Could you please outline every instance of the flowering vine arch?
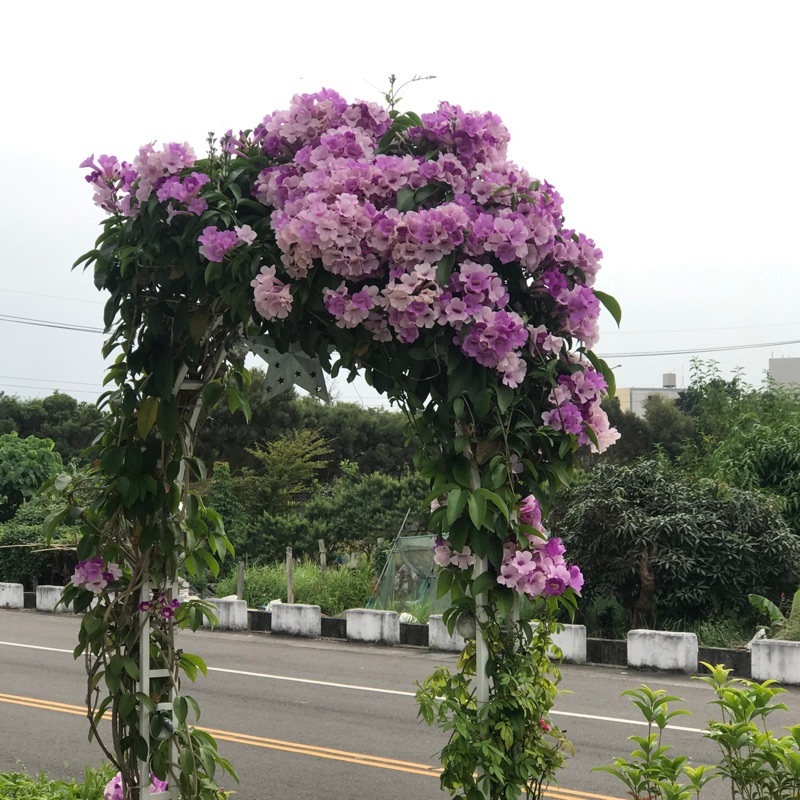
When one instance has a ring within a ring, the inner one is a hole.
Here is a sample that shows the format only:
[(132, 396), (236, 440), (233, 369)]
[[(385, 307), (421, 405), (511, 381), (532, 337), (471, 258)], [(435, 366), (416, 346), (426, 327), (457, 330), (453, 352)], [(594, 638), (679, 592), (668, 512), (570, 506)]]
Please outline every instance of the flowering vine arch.
[[(97, 204), (109, 214), (95, 248), (76, 263), (93, 266), (96, 287), (107, 292), (105, 357), (114, 356), (102, 401), (112, 413), (91, 470), (65, 487), (73, 503), (49, 523), (79, 512), (83, 521), (79, 568), (64, 598), (84, 613), (76, 655), (87, 660), (89, 725), (120, 772), (115, 797), (146, 796), (150, 771), (154, 789), (183, 798), (220, 798), (215, 772), (232, 769), (206, 732), (187, 723), (198, 704), (181, 690), (179, 671), (194, 680), (203, 661), (175, 648), (174, 626), (197, 626), (210, 609), (200, 601), (178, 604), (171, 591), (179, 570), (217, 569), (230, 547), (219, 517), (190, 487), (205, 469), (193, 453), (194, 438), (206, 415), (225, 395), (230, 410), (249, 414), (244, 354), (268, 341), (277, 353), (300, 349), (329, 373), (357, 373), (404, 409), (417, 444), (417, 468), (431, 482), (431, 527), (439, 536), (435, 559), (444, 568), (439, 583), (452, 599), (446, 622), (477, 616), (477, 645), (467, 645), (458, 674), (439, 669), (419, 690), (422, 716), (460, 731), (443, 750), (443, 786), (459, 797), (510, 797), (540, 790), (560, 763), (566, 741), (548, 720), (558, 676), (547, 654), (559, 604), (572, 609), (582, 582), (579, 569), (566, 563), (560, 541), (548, 539), (540, 521), (549, 499), (569, 478), (580, 445), (601, 452), (617, 438), (599, 404), (613, 379), (605, 363), (592, 353), (601, 301), (619, 319), (617, 302), (593, 288), (601, 254), (591, 240), (565, 227), (560, 195), (506, 158), (508, 133), (499, 118), (445, 103), (423, 117), (365, 102), (349, 103), (331, 90), (294, 97), (289, 110), (268, 115), (256, 129), (209, 140), (209, 156), (199, 161), (188, 144), (145, 145), (131, 164), (107, 155), (85, 160)], [(514, 622), (520, 596), (534, 603), (538, 627)], [(98, 724), (105, 713), (111, 718), (111, 735)], [(477, 668), (477, 700), (468, 678)]]

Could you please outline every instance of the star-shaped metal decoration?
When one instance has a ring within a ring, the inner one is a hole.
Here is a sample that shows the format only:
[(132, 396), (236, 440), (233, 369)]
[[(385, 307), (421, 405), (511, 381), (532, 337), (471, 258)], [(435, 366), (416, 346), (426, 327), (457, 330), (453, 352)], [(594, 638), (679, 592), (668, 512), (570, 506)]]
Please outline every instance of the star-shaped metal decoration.
[(324, 372), (318, 359), (307, 355), (298, 345), (292, 343), (287, 353), (279, 353), (275, 348), (273, 340), (267, 334), (246, 340), (248, 346), (252, 352), (266, 362), (268, 366), (266, 377), (266, 391), (273, 396), (277, 395), (295, 385), (326, 402), (330, 402), (324, 378)]

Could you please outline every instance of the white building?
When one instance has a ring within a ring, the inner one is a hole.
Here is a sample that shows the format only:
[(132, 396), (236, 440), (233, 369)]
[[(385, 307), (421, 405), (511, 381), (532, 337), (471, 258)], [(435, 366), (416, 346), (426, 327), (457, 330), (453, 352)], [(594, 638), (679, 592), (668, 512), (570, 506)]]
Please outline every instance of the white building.
[(792, 357), (785, 357), (783, 358), (770, 358), (768, 370), (770, 378), (782, 385), (787, 386), (793, 385), (800, 388), (800, 358)]
[(665, 373), (663, 376), (662, 387), (654, 388), (617, 388), (616, 393), (622, 412), (631, 411), (642, 418), (645, 413), (645, 403), (650, 397), (657, 395), (677, 401), (682, 390), (676, 387), (676, 373)]

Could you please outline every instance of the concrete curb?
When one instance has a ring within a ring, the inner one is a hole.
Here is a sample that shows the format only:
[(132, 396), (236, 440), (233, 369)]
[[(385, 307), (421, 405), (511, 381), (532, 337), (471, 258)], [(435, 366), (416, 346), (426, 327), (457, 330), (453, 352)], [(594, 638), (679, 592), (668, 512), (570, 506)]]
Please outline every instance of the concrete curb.
[(698, 645), (697, 636), (693, 633), (688, 633), (646, 630), (630, 630), (627, 636), (627, 659), (629, 667), (638, 668), (651, 668), (670, 671), (678, 671), (690, 674), (697, 672), (698, 664)]
[(24, 608), (24, 590), (22, 584), (8, 583), (0, 583), (0, 608), (15, 609)]

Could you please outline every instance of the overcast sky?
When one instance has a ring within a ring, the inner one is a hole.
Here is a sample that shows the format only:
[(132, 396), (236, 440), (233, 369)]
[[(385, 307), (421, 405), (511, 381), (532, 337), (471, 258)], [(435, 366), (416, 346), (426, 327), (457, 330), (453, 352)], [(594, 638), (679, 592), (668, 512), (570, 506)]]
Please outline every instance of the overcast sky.
[[(664, 372), (675, 372), (680, 386), (689, 381), (691, 353), (638, 358), (620, 354), (769, 344), (758, 348), (696, 354), (717, 360), (726, 375), (739, 365), (752, 383), (760, 383), (770, 357), (800, 357), (800, 337), (800, 252), (793, 244), (800, 216), (798, 103), (800, 3), (788, 2), (510, 2), (493, 4), (330, 2), (229, 4), (164, 0), (123, 3), (77, 1), (48, 5), (15, 3), (5, 12), (0, 62), (3, 78), (0, 215), (3, 247), (0, 287), (0, 390), (22, 396), (46, 395), (55, 388), (89, 401), (98, 395), (102, 378), (101, 335), (4, 321), (7, 316), (101, 327), (102, 299), (85, 273), (69, 271), (74, 258), (91, 248), (102, 218), (77, 165), (92, 152), (131, 160), (139, 145), (151, 141), (189, 141), (202, 154), (206, 132), (253, 127), (267, 113), (287, 106), (292, 94), (330, 87), (350, 99), (380, 100), (388, 76), (437, 75), (436, 79), (406, 87), (402, 108), (425, 113), (442, 100), (501, 115), (511, 133), (510, 157), (535, 176), (553, 182), (564, 198), (567, 224), (592, 237), (605, 253), (597, 287), (616, 296), (624, 309), (621, 330), (605, 315), (598, 351), (616, 365), (618, 386), (659, 386)], [(340, 383), (339, 398), (375, 404), (369, 389)]]

